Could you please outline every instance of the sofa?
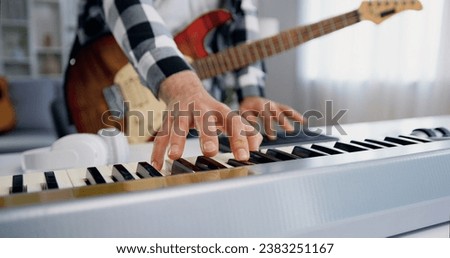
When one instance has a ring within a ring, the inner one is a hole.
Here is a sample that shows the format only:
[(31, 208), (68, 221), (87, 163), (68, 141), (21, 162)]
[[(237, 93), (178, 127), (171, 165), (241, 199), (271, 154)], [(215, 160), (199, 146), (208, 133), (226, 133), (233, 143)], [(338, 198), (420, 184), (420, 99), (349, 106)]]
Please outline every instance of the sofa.
[(9, 95), (15, 112), (15, 126), (10, 130), (0, 134), (0, 153), (16, 153), (31, 149), (50, 146), (57, 139), (67, 134), (75, 132), (75, 129), (69, 125), (63, 97), (62, 80), (54, 79), (14, 79), (8, 81), (8, 87)]

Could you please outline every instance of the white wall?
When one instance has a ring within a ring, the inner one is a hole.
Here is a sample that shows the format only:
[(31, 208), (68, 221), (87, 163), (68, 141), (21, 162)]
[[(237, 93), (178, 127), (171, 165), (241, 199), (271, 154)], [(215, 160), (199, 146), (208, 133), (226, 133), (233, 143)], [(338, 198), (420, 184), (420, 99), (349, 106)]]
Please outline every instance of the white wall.
[[(298, 101), (295, 95), (295, 85), (297, 80), (296, 71), (297, 67), (296, 56), (296, 49), (292, 49), (279, 55), (269, 58), (266, 62), (268, 75), (268, 79), (266, 93), (268, 98), (293, 106), (295, 108), (299, 108)], [(298, 25), (298, 0), (284, 0), (280, 1), (272, 0), (259, 0), (259, 15), (262, 17), (273, 17), (278, 19), (280, 30), (285, 30)]]

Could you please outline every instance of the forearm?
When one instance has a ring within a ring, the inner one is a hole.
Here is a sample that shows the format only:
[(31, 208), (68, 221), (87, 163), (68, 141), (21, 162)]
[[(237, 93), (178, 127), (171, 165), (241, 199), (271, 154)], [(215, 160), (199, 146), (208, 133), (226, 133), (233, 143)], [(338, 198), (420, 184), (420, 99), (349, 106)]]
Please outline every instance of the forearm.
[(151, 0), (129, 0), (125, 1), (103, 0), (103, 9), (105, 13), (105, 19), (118, 43), (122, 48), (130, 61), (136, 69), (147, 86), (158, 96), (161, 84), (164, 80), (173, 75), (182, 71), (191, 70), (191, 68), (184, 58), (173, 40), (172, 36), (160, 16), (154, 8)]

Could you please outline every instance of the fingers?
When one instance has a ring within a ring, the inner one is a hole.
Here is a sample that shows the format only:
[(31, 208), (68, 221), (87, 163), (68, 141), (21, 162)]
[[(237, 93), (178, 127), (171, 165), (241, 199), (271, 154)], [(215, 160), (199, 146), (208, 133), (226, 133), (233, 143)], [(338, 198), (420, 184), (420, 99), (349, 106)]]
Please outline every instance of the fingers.
[(172, 119), (169, 115), (164, 121), (161, 128), (155, 137), (151, 159), (151, 163), (154, 168), (158, 170), (162, 169), (165, 157), (166, 150), (170, 139), (169, 128), (172, 128), (171, 124), (172, 120)]
[(220, 130), (225, 132), (229, 136), (231, 149), (234, 155), (237, 160), (245, 161), (249, 159), (249, 152), (258, 150), (263, 138), (254, 127), (237, 113), (233, 113), (228, 107), (221, 103), (214, 101), (200, 104), (195, 107), (190, 106), (186, 114), (184, 110), (180, 112), (170, 112), (170, 115), (166, 119), (162, 129), (158, 133), (155, 138), (151, 160), (153, 166), (157, 169), (162, 169), (167, 148), (167, 157), (174, 161), (182, 157), (185, 146), (187, 133), (189, 129), (195, 127), (199, 133), (200, 145), (203, 155), (210, 157), (217, 155), (219, 148), (218, 136), (217, 131)]
[(272, 140), (276, 139), (277, 133), (277, 125), (285, 131), (289, 132), (293, 132), (295, 129), (293, 123), (303, 123), (304, 119), (302, 115), (297, 112), (290, 107), (285, 105), (268, 101), (264, 106), (264, 108), (261, 114), (264, 123), (264, 127), (266, 135)]
[(174, 118), (170, 132), (170, 136), (168, 152), (167, 151), (168, 156), (171, 160), (175, 160), (180, 159), (182, 155), (184, 150), (186, 139), (190, 126), (189, 116), (180, 116)]
[(199, 134), (200, 142), (200, 146), (203, 154), (208, 157), (214, 157), (218, 152), (219, 146), (218, 142), (217, 125), (216, 127), (217, 117), (213, 116), (209, 117), (204, 115), (195, 118), (195, 126)]
[(236, 113), (230, 113), (234, 115), (228, 117), (227, 121), (225, 121), (225, 127), (224, 129), (229, 138), (230, 146), (232, 152), (237, 160), (245, 161), (249, 159), (249, 152), (258, 150), (260, 145), (262, 141), (262, 137), (260, 133), (244, 119)]

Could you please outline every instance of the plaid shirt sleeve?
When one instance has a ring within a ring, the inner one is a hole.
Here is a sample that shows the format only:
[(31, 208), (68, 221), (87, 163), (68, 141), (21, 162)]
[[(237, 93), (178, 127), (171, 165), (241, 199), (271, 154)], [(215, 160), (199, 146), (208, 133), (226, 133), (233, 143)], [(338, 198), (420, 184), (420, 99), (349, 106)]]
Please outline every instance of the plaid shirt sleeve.
[(178, 49), (169, 31), (166, 27), (162, 19), (153, 6), (153, 0), (103, 0), (103, 10), (105, 15), (105, 19), (114, 36), (145, 83), (153, 92), (157, 97), (161, 82), (168, 77), (178, 72), (192, 69), (185, 60), (182, 54)]
[[(192, 69), (186, 61), (173, 40), (172, 36), (162, 19), (153, 6), (153, 0), (84, 0), (80, 8), (79, 29), (77, 33), (77, 40), (80, 46), (102, 34), (112, 32), (117, 41), (124, 51), (130, 61), (138, 72), (142, 80), (153, 92), (157, 97), (161, 82), (171, 75), (178, 72)], [(253, 0), (224, 0), (225, 7), (232, 12), (234, 18), (229, 36), (231, 45), (235, 45), (256, 39), (258, 34), (257, 10)], [(262, 63), (259, 62), (236, 72), (237, 82), (236, 89), (239, 101), (248, 96), (263, 96), (265, 74)]]
[[(226, 3), (226, 8), (232, 11), (233, 15), (233, 23), (231, 26), (231, 32), (229, 36), (232, 43), (234, 45), (258, 39), (259, 35), (259, 24), (257, 16), (257, 8), (253, 0), (228, 0)], [(236, 72), (237, 82), (236, 89), (239, 102), (241, 102), (245, 97), (254, 96), (264, 96), (265, 76), (264, 66), (263, 62), (257, 62), (245, 68), (241, 69)]]

